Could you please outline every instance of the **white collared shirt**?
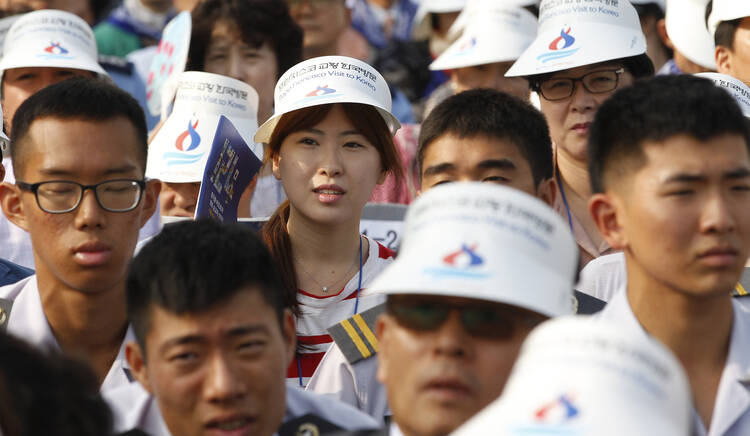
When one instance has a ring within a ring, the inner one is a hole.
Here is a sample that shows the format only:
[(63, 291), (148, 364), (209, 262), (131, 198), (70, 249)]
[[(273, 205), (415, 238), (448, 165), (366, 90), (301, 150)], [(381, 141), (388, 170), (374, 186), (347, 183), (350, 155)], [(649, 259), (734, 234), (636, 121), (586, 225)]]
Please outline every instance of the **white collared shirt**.
[[(707, 432), (704, 425), (697, 412), (693, 410), (694, 436), (746, 436), (750, 434), (750, 309), (742, 300), (733, 299), (733, 321), (727, 358), (720, 380), (713, 411), (711, 425)], [(632, 310), (627, 299), (627, 291), (617, 292), (602, 312), (594, 316), (598, 319), (606, 320), (621, 326), (626, 330), (647, 338), (651, 338), (639, 323)]]
[[(13, 305), (11, 310), (6, 332), (26, 341), (38, 348), (46, 351), (61, 352), (60, 347), (44, 314), (35, 274), (11, 285), (0, 287), (0, 298), (13, 300)], [(112, 365), (100, 388), (101, 393), (130, 383), (129, 370), (125, 356), (125, 343), (136, 340), (131, 326), (129, 326), (122, 344)]]

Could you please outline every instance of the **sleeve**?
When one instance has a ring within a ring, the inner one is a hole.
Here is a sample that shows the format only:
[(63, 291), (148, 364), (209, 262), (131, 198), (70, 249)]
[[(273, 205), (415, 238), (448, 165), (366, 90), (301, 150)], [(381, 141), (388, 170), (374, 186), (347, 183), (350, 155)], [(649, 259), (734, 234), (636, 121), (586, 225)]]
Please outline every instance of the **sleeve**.
[(357, 385), (353, 370), (338, 345), (333, 344), (325, 354), (307, 386), (306, 390), (330, 396), (361, 410), (357, 389)]

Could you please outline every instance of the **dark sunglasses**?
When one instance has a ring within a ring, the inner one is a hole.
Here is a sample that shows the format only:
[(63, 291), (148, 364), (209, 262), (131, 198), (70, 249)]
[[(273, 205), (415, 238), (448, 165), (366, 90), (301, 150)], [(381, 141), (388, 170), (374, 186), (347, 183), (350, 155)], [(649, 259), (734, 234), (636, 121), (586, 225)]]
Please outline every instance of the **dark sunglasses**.
[(401, 296), (389, 296), (386, 305), (387, 313), (394, 317), (398, 323), (413, 330), (424, 331), (437, 330), (445, 321), (451, 311), (457, 310), (463, 327), (470, 335), (480, 338), (503, 340), (510, 339), (519, 328), (530, 329), (543, 322), (546, 318), (540, 315), (513, 308), (499, 304), (485, 303), (473, 305), (457, 305), (426, 299), (419, 299), (405, 298)]

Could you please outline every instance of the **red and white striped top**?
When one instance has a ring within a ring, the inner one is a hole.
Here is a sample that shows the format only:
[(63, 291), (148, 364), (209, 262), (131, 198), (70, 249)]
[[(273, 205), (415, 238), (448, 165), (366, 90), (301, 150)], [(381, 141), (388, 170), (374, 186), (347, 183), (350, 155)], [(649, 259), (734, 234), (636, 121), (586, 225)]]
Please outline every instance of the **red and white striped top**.
[[(300, 380), (297, 367), (301, 367), (303, 388), (307, 384), (333, 340), (327, 332), (328, 328), (354, 315), (355, 303), (357, 299), (357, 289), (359, 282), (358, 273), (346, 285), (341, 291), (335, 294), (323, 297), (315, 296), (300, 289), (297, 295), (301, 313), (296, 325), (298, 343), (304, 346), (298, 349), (297, 358), (292, 361), (287, 372), (287, 382), (292, 385), (300, 387)], [(370, 237), (365, 236), (369, 243), (369, 254), (367, 260), (362, 267), (362, 281), (357, 312), (360, 313), (383, 302), (385, 295), (366, 295), (365, 290), (385, 267), (393, 261), (395, 253)]]

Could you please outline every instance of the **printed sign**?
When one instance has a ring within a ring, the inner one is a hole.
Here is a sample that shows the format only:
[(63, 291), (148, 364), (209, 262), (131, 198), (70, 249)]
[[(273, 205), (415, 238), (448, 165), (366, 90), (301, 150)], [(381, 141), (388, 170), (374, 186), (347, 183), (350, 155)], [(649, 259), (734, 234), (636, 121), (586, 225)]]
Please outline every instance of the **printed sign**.
[(261, 162), (253, 153), (229, 119), (222, 115), (219, 121), (205, 169), (197, 204), (195, 218), (209, 217), (222, 222), (237, 222), (237, 210), (241, 195), (261, 166)]
[(165, 86), (170, 79), (182, 73), (185, 69), (190, 42), (191, 30), (192, 26), (190, 13), (184, 11), (179, 14), (167, 24), (164, 29), (162, 38), (157, 47), (157, 52), (150, 67), (146, 85), (147, 106), (151, 115), (159, 115), (162, 111), (163, 101), (168, 102), (173, 95), (161, 95), (165, 94), (172, 94), (176, 90), (175, 86)]

